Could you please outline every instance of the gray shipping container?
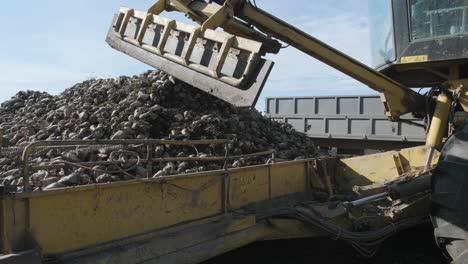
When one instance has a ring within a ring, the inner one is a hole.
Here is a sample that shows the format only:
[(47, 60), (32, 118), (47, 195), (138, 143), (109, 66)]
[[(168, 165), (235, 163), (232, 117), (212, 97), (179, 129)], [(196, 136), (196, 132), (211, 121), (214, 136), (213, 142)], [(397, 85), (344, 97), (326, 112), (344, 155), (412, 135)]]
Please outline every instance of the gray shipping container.
[[(297, 131), (305, 133), (310, 136), (316, 138), (344, 140), (352, 139), (361, 141), (410, 142), (417, 144), (421, 143), (425, 141), (425, 132), (424, 128), (405, 123), (397, 122), (390, 122), (385, 115), (384, 108), (379, 96), (328, 96), (326, 97), (288, 97), (266, 98), (266, 115), (275, 120), (291, 124)], [(404, 119), (421, 124), (424, 124), (423, 120), (416, 119), (410, 115), (405, 115)]]

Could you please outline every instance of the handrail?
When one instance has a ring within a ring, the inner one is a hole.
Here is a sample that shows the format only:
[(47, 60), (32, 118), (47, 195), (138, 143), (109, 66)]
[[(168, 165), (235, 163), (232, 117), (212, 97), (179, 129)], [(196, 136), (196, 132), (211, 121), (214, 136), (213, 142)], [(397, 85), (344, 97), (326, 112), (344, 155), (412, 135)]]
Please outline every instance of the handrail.
[[(224, 169), (227, 169), (227, 162), (231, 160), (262, 156), (271, 155), (274, 162), (276, 150), (272, 150), (242, 155), (230, 155), (228, 145), (232, 141), (225, 139), (201, 140), (171, 140), (149, 139), (122, 139), (120, 140), (97, 140), (41, 141), (34, 142), (25, 147), (22, 153), (22, 157), (23, 167), (22, 171), (23, 183), (23, 192), (32, 192), (29, 177), (32, 170), (38, 170), (45, 169), (60, 168), (71, 165), (69, 162), (58, 160), (49, 165), (45, 165), (31, 166), (30, 160), (36, 149), (44, 147), (53, 148), (86, 147), (123, 146), (135, 146), (142, 145), (146, 146), (146, 158), (131, 159), (126, 162), (135, 163), (146, 163), (151, 168), (153, 162), (188, 161), (225, 161)], [(159, 145), (173, 145), (186, 146), (207, 145), (212, 144), (224, 145), (225, 152), (225, 156), (203, 157), (179, 157), (153, 158), (151, 154), (152, 147)], [(92, 165), (104, 165), (121, 164), (124, 162), (114, 161), (98, 161), (94, 162), (79, 162), (72, 164), (79, 167), (84, 167)]]

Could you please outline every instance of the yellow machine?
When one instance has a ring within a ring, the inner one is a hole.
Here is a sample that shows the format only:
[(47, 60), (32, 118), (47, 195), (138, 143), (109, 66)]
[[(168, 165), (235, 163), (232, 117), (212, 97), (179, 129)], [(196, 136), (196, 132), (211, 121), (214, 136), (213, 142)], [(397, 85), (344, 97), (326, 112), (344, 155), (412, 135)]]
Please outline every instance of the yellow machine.
[[(375, 59), (377, 71), (357, 61), (260, 9), (248, 0), (159, 0), (147, 12), (122, 7), (114, 18), (106, 40), (114, 48), (172, 75), (238, 107), (250, 107), (254, 105), (265, 84), (274, 63), (263, 58), (268, 53), (278, 53), (284, 42), (362, 82), (380, 93), (388, 118), (393, 121), (405, 121), (403, 116), (409, 113), (426, 118), (427, 136), (426, 146), (352, 158), (322, 158), (275, 163), (258, 166), (179, 176), (174, 176), (39, 192), (28, 192), (29, 172), (42, 168), (28, 163), (34, 149), (47, 147), (88, 146), (94, 142), (35, 142), (23, 151), (25, 192), (12, 194), (7, 188), (0, 188), (0, 260), (23, 263), (197, 263), (259, 240), (328, 236), (347, 241), (363, 255), (372, 257), (380, 243), (396, 232), (424, 222), (431, 216), (439, 245), (449, 253), (455, 263), (465, 263), (468, 250), (468, 210), (464, 204), (468, 181), (468, 127), (464, 124), (467, 117), (468, 95), (466, 76), (468, 37), (468, 3), (463, 1), (410, 0), (372, 1), (375, 9)], [(106, 146), (139, 144), (151, 148), (159, 144), (207, 144), (207, 142), (162, 142), (157, 140), (113, 141), (98, 142)], [(163, 11), (179, 11), (200, 25), (187, 24), (160, 16)], [(422, 95), (407, 87), (433, 87), (427, 94)], [(352, 197), (339, 203), (331, 201), (338, 196)], [(150, 163), (156, 161), (149, 158), (141, 162)], [(228, 144), (224, 140), (211, 144)], [(272, 155), (268, 152), (251, 155)], [(231, 159), (228, 155), (219, 159)]]

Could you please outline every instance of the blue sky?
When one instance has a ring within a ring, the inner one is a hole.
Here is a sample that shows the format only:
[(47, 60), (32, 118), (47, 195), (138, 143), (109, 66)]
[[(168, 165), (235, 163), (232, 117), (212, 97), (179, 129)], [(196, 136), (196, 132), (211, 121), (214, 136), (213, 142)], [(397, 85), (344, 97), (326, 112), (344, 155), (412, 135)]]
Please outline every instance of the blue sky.
[[(39, 90), (57, 94), (76, 83), (90, 78), (137, 74), (151, 67), (149, 67), (110, 48), (104, 41), (113, 13), (117, 11), (119, 6), (127, 6), (143, 10), (152, 5), (153, 1), (107, 0), (84, 0), (74, 1), (52, 0), (40, 1), (7, 1), (3, 3), (0, 18), (3, 36), (0, 45), (0, 101), (6, 100), (20, 90)], [(257, 4), (262, 8), (295, 25), (314, 36), (367, 64), (370, 62), (369, 37), (367, 0), (299, 0), (289, 1), (257, 0)], [(292, 48), (286, 48), (278, 55), (269, 56), (276, 64), (257, 106), (260, 111), (264, 109), (264, 97), (279, 96), (302, 96), (356, 94), (372, 94), (371, 90), (323, 64)]]

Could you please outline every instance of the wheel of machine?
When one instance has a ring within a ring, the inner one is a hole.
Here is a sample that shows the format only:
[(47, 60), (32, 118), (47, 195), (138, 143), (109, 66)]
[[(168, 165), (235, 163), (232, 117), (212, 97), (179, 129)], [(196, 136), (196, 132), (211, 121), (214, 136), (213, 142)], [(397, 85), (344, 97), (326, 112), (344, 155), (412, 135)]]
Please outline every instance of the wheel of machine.
[(432, 210), (431, 214), (435, 230), (435, 235), (438, 245), (451, 257), (454, 264), (468, 263), (468, 121), (458, 132), (449, 139), (444, 148), (439, 162), (433, 174), (432, 187)]

